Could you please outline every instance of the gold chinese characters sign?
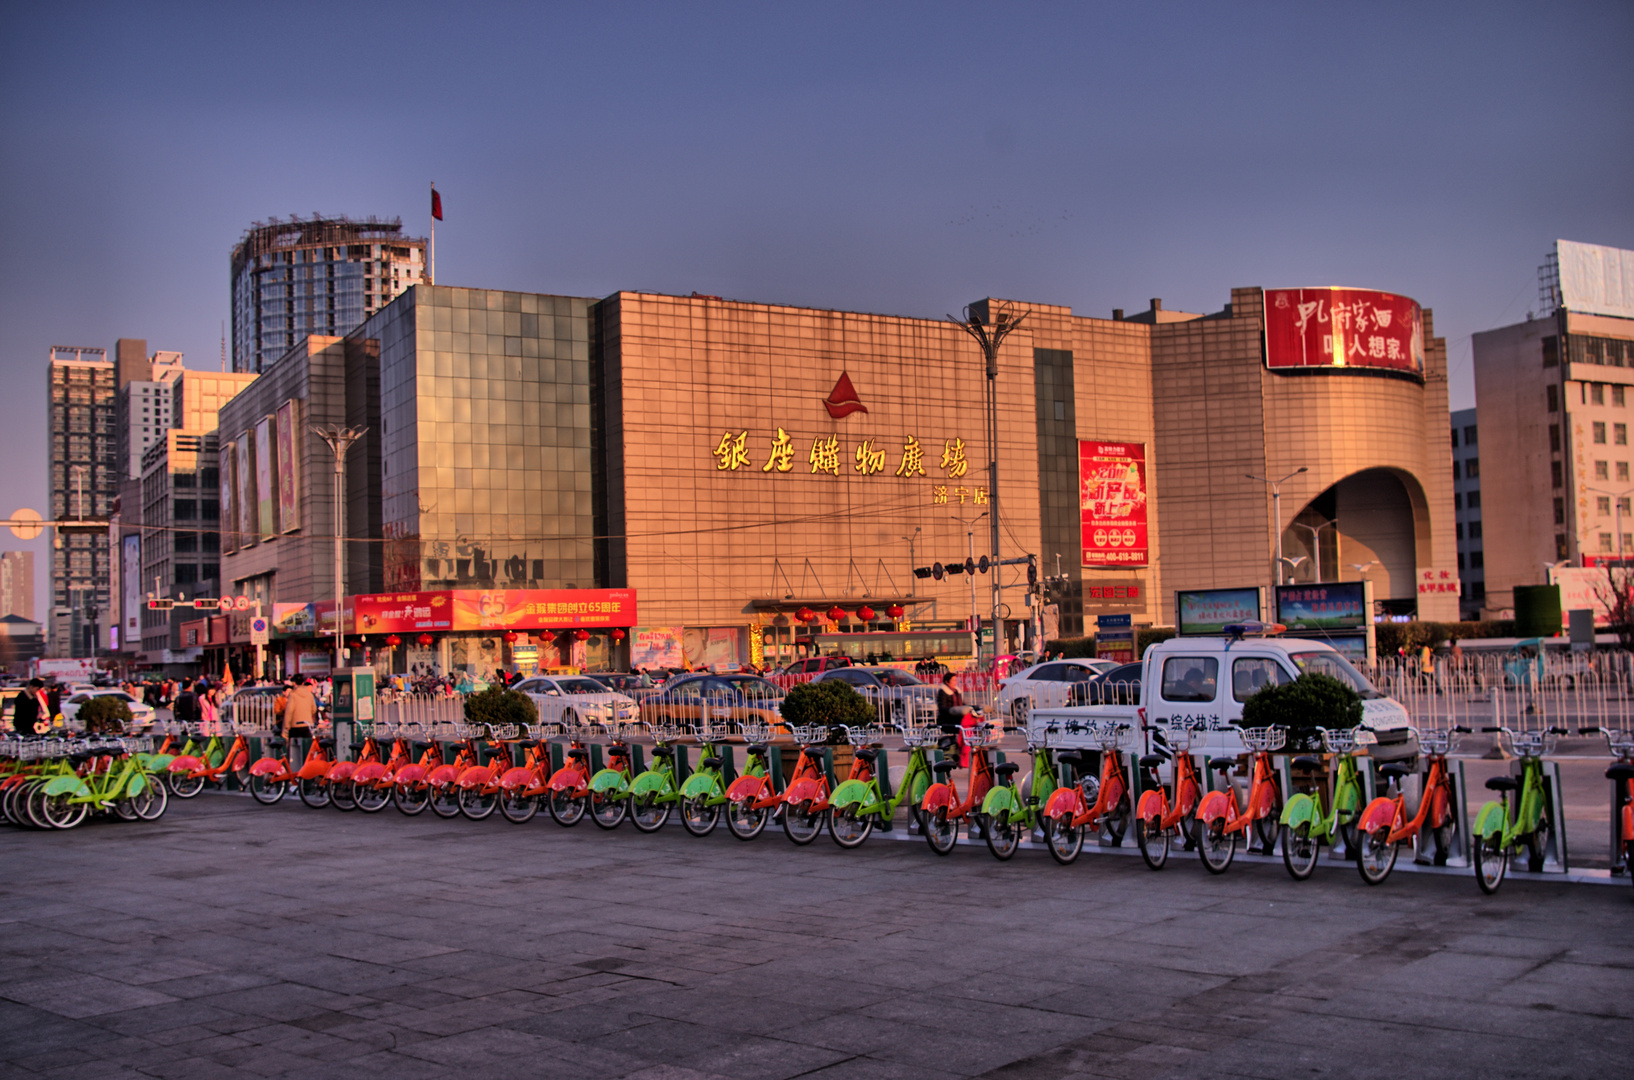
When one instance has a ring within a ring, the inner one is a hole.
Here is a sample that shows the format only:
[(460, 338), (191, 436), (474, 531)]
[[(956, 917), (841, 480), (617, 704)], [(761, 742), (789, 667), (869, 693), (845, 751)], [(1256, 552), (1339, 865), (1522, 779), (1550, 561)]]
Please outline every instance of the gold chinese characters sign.
[[(810, 475), (820, 474), (839, 477), (844, 469), (865, 477), (883, 474), (895, 463), (892, 476), (905, 479), (933, 477), (928, 469), (940, 470), (938, 479), (963, 480), (969, 471), (965, 440), (955, 437), (944, 440), (937, 456), (934, 444), (928, 449), (916, 436), (910, 435), (899, 444), (875, 437), (863, 438), (853, 447), (844, 446), (838, 435), (813, 437), (803, 457)], [(774, 476), (797, 471), (801, 457), (800, 449), (785, 428), (777, 427), (774, 435), (764, 436), (764, 457), (759, 446), (751, 447), (750, 431), (724, 432), (711, 450), (717, 472), (757, 472)], [(932, 486), (933, 503), (987, 504), (987, 488), (940, 483)]]

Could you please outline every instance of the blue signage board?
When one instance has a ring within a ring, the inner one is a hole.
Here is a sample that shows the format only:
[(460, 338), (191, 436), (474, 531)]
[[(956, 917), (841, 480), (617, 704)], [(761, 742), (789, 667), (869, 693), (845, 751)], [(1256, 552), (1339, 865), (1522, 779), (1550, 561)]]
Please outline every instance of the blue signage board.
[(1096, 620), (1098, 629), (1127, 628), (1132, 627), (1132, 614), (1128, 613), (1121, 614), (1099, 615)]
[(1279, 586), (1276, 591), (1277, 620), (1291, 631), (1308, 630), (1364, 630), (1369, 622), (1364, 581)]
[(1260, 587), (1181, 591), (1175, 593), (1177, 634), (1183, 635), (1220, 635), (1226, 626), (1260, 619), (1262, 607)]

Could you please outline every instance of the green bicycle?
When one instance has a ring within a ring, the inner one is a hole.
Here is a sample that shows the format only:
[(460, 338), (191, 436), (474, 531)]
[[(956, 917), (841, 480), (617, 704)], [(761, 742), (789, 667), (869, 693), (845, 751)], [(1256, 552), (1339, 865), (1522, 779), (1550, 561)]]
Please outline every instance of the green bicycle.
[[(1317, 865), (1322, 844), (1343, 843), (1347, 857), (1354, 858), (1358, 848), (1359, 833), (1356, 826), (1363, 804), (1363, 791), (1353, 752), (1356, 744), (1355, 729), (1337, 730), (1318, 728), (1326, 751), (1336, 762), (1331, 808), (1324, 808), (1324, 794), (1320, 783), (1311, 793), (1299, 792), (1290, 797), (1280, 816), (1280, 836), (1284, 864), (1291, 877), (1298, 881), (1308, 880)], [(1323, 769), (1323, 760), (1315, 756), (1301, 756), (1293, 759), (1292, 765), (1314, 771)]]
[(103, 740), (80, 745), (71, 750), (68, 760), (74, 771), (51, 778), (40, 785), (40, 818), (52, 828), (64, 829), (78, 826), (92, 811), (113, 813), (127, 820), (153, 820), (163, 814), (168, 802), (162, 783), (147, 773), (135, 751), (149, 749), (146, 740)]
[(1014, 855), (1024, 834), (1036, 831), (1040, 836), (1050, 820), (1043, 816), (1042, 808), (1058, 787), (1055, 764), (1047, 745), (1047, 732), (1030, 726), (1026, 729), (1028, 749), (1032, 756), (1031, 783), (1025, 794), (1016, 787), (1014, 778), (1021, 766), (1016, 762), (1005, 762), (994, 766), (995, 784), (985, 797), (980, 811), (985, 839), (991, 853), (1000, 860), (1008, 860)]
[(1567, 734), (1563, 728), (1550, 728), (1544, 731), (1519, 733), (1503, 726), (1482, 729), (1487, 732), (1508, 736), (1513, 749), (1520, 757), (1520, 776), (1506, 775), (1489, 778), (1484, 785), (1500, 797), (1483, 805), (1472, 827), (1471, 854), (1477, 882), (1483, 894), (1495, 894), (1506, 876), (1511, 849), (1526, 848), (1530, 872), (1541, 872), (1551, 836), (1557, 827), (1550, 811), (1543, 778), (1542, 756), (1553, 750), (1556, 737)]
[(727, 793), (729, 782), (725, 769), (727, 753), (726, 745), (730, 737), (727, 725), (705, 723), (699, 727), (699, 742), (702, 755), (697, 767), (680, 786), (681, 822), (688, 833), (699, 838), (709, 835), (719, 822), (723, 806), (728, 802)]
[[(633, 754), (630, 748), (630, 740), (638, 736), (642, 729), (640, 724), (620, 724), (607, 747), (607, 765), (592, 776), (589, 783), (589, 798), (592, 821), (599, 827), (609, 830), (615, 829), (624, 821), (629, 809)], [(581, 725), (578, 729), (589, 738), (589, 725)]]
[(628, 805), (631, 823), (641, 832), (656, 833), (665, 825), (682, 796), (676, 780), (677, 772), (675, 765), (679, 741), (689, 733), (684, 725), (650, 725), (656, 742), (651, 752), (653, 760), (652, 766), (634, 778), (629, 785)]
[(935, 725), (899, 728), (901, 738), (910, 755), (897, 790), (892, 795), (889, 778), (874, 767), (886, 733), (883, 727), (849, 727), (841, 724), (839, 729), (854, 749), (853, 776), (836, 786), (829, 798), (829, 831), (836, 844), (848, 850), (858, 847), (869, 837), (876, 826), (885, 828), (905, 799), (917, 822), (924, 794), (935, 781), (926, 748), (938, 745), (945, 737), (951, 747), (953, 739)]

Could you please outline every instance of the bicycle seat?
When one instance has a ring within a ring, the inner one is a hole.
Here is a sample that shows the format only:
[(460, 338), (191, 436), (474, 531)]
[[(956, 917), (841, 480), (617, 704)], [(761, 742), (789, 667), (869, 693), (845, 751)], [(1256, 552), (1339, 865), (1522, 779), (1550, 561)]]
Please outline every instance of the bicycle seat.
[(1139, 760), (1139, 764), (1142, 768), (1146, 768), (1150, 769), (1159, 767), (1163, 763), (1164, 759), (1162, 755), (1156, 754), (1143, 755)]
[(281, 736), (268, 736), (263, 740), (267, 747), (274, 750), (281, 750), (287, 746), (287, 739)]
[(1308, 769), (1320, 769), (1323, 763), (1320, 758), (1313, 756), (1306, 755), (1295, 757), (1292, 762), (1294, 767)]
[(315, 740), (319, 746), (325, 749), (332, 750), (335, 745), (335, 739), (326, 737)]
[(1381, 776), (1395, 778), (1401, 778), (1406, 776), (1412, 771), (1406, 766), (1399, 763), (1387, 763), (1379, 766), (1378, 772)]
[(566, 751), (565, 756), (570, 759), (587, 759), (589, 755), (587, 750), (582, 748), (571, 748)]
[(1497, 791), (1509, 791), (1516, 790), (1519, 785), (1517, 779), (1511, 776), (1494, 776), (1485, 781), (1485, 787), (1490, 790)]
[(1211, 769), (1224, 772), (1236, 768), (1237, 762), (1235, 758), (1219, 759), (1211, 760), (1210, 765)]
[(960, 767), (958, 760), (944, 760), (935, 763), (932, 767), (933, 771), (939, 774), (945, 774)]
[(1005, 762), (994, 767), (994, 773), (999, 776), (1010, 776), (1017, 772), (1020, 768), (1020, 764), (1016, 762)]
[(877, 759), (877, 751), (869, 748), (861, 748), (855, 751), (854, 756), (858, 759), (871, 764)]
[(1621, 762), (1611, 766), (1605, 774), (1608, 779), (1619, 781), (1626, 781), (1634, 779), (1634, 763)]
[(1057, 759), (1058, 763), (1067, 765), (1077, 768), (1083, 767), (1086, 763), (1084, 758), (1080, 753), (1073, 752), (1059, 755)]
[(765, 744), (751, 744), (746, 746), (746, 752), (751, 754), (764, 755), (767, 753), (768, 749)]
[(355, 741), (350, 743), (349, 744), (349, 748), (354, 752), (358, 752), (362, 750), (366, 744), (364, 741)]
[(722, 759), (719, 757), (712, 756), (701, 759), (698, 764), (700, 768), (719, 768), (722, 764)]
[(430, 742), (418, 740), (409, 740), (409, 747), (411, 752), (417, 755), (429, 749), (433, 744)]

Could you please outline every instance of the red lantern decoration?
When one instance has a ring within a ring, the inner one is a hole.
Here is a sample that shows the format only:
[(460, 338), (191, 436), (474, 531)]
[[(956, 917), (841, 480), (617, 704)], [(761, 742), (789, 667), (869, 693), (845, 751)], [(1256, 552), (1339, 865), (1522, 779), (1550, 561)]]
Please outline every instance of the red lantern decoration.
[(435, 642), (435, 638), (430, 633), (423, 633), (418, 636), (417, 641), (422, 648), (430, 648)]
[(397, 634), (393, 634), (386, 637), (385, 642), (388, 647), (395, 648), (402, 644), (402, 640)]
[(626, 633), (622, 628), (615, 628), (610, 631), (609, 637), (614, 641), (621, 641), (625, 639)]
[(590, 639), (591, 635), (589, 631), (584, 629), (580, 629), (574, 632), (575, 639), (579, 641), (586, 641)]
[(893, 620), (899, 620), (905, 615), (905, 608), (900, 605), (894, 604), (887, 608), (887, 615)]
[(514, 631), (507, 631), (503, 636), (503, 640), (508, 644), (515, 644), (519, 639), (519, 634)]
[(845, 618), (846, 612), (836, 604), (826, 613), (831, 621), (838, 622)]
[(872, 622), (875, 618), (877, 613), (870, 607), (865, 605), (857, 610), (857, 617), (864, 622)]
[(807, 607), (802, 606), (795, 612), (795, 618), (800, 621), (809, 623), (815, 621), (817, 617), (815, 611)]

